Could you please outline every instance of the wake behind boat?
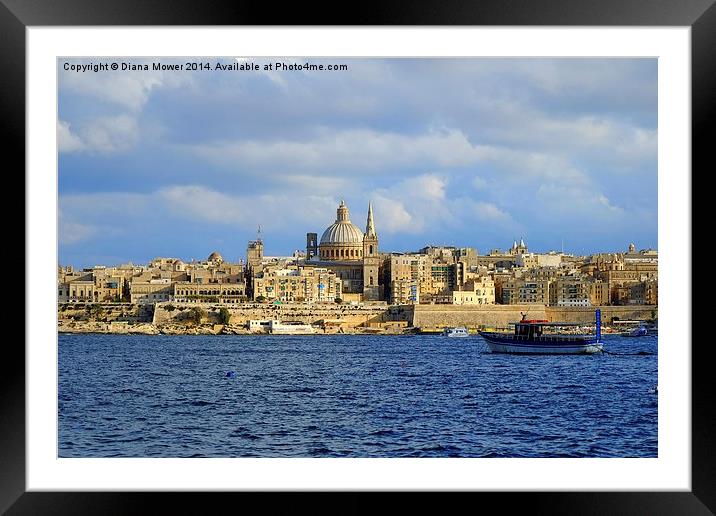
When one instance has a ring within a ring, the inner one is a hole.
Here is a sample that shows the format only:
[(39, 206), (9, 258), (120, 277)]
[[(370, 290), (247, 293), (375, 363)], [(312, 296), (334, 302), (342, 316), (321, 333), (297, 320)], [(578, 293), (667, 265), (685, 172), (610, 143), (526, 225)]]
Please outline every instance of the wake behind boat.
[(549, 331), (551, 330), (566, 327), (577, 327), (577, 323), (556, 323), (543, 320), (527, 320), (524, 314), (521, 321), (514, 323), (514, 333), (492, 332), (482, 331), (478, 332), (485, 340), (490, 351), (494, 353), (535, 354), (590, 354), (602, 352), (603, 348), (601, 337), (601, 313), (598, 308), (595, 313), (596, 319), (596, 334), (568, 334)]

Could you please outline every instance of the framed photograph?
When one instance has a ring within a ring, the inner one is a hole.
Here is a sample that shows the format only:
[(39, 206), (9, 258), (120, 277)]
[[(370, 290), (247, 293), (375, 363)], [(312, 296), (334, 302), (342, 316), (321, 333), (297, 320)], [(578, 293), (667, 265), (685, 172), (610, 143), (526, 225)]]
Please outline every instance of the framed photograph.
[(709, 0), (655, 9), (645, 1), (595, 8), (586, 2), (539, 2), (540, 10), (491, 3), (408, 12), (394, 5), (359, 17), (351, 26), (299, 16), (289, 26), (265, 13), (243, 16), (224, 6), (199, 14), (189, 2), (129, 10), (77, 1), (46, 5), (5, 2), (0, 8), (8, 142), (26, 169), (26, 347), (4, 384), (3, 510), (18, 514), (54, 507), (69, 512), (133, 511), (142, 491), (469, 491), (505, 498), (522, 491), (524, 504), (554, 513), (709, 514), (716, 506), (708, 361), (691, 342), (691, 163), (705, 152), (713, 109), (715, 8)]

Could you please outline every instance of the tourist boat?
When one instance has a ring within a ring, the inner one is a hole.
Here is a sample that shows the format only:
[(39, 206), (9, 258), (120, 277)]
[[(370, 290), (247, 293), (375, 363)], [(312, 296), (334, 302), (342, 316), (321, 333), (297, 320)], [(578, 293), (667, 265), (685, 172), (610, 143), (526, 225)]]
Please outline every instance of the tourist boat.
[(443, 331), (443, 336), (452, 337), (465, 337), (469, 336), (468, 330), (464, 327), (453, 327), (451, 328), (445, 328)]
[(533, 354), (590, 354), (602, 352), (603, 348), (601, 336), (601, 317), (600, 310), (596, 310), (596, 334), (544, 333), (546, 328), (575, 327), (580, 325), (575, 323), (556, 323), (543, 320), (527, 320), (524, 314), (521, 321), (514, 323), (514, 333), (493, 332), (481, 331), (479, 333), (487, 343), (489, 350), (494, 353)]

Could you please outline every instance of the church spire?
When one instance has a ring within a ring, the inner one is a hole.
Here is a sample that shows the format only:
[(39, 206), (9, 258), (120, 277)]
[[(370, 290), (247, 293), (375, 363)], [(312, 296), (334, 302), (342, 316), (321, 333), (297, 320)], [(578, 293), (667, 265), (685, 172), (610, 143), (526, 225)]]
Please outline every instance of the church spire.
[(370, 201), (369, 202), (368, 215), (365, 235), (369, 237), (377, 237), (375, 229), (374, 221), (373, 216), (372, 205)]

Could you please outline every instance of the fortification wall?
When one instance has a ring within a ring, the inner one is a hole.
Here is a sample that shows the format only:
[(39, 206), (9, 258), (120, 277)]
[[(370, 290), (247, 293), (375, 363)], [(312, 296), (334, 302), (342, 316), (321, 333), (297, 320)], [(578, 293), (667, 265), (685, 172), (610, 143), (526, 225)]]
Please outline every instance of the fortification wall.
[[(388, 321), (386, 306), (366, 306), (360, 307), (348, 305), (312, 305), (306, 304), (288, 305), (245, 304), (236, 306), (218, 305), (213, 305), (189, 303), (185, 304), (171, 302), (157, 304), (154, 315), (154, 324), (158, 326), (166, 325), (185, 324), (189, 317), (191, 309), (198, 306), (206, 312), (206, 319), (202, 322), (218, 323), (220, 318), (220, 308), (226, 308), (230, 314), (229, 325), (242, 325), (247, 324), (249, 320), (266, 320), (273, 319), (283, 321), (296, 321), (306, 324), (318, 324), (322, 321), (330, 321), (341, 320), (345, 326), (357, 326)], [(175, 307), (167, 311), (166, 307)]]
[[(156, 309), (151, 305), (109, 304), (95, 305), (63, 304), (58, 307), (58, 318), (60, 322), (151, 323), (157, 326), (186, 325), (191, 326), (195, 324), (191, 316), (191, 308), (200, 307), (205, 313), (201, 324), (220, 324), (220, 308), (226, 308), (230, 315), (229, 324), (239, 326), (247, 324), (249, 320), (269, 320), (293, 321), (315, 325), (327, 321), (340, 321), (341, 326), (351, 327), (375, 325), (389, 321), (405, 321), (407, 325), (428, 329), (438, 329), (454, 326), (465, 326), (469, 328), (488, 327), (503, 327), (520, 319), (523, 312), (530, 319), (543, 319), (553, 322), (569, 322), (586, 324), (593, 323), (595, 307), (551, 307), (540, 304), (471, 306), (465, 305), (404, 305), (400, 306), (370, 305), (359, 306), (330, 304), (322, 305), (297, 304), (292, 305), (242, 304), (237, 306), (170, 302), (157, 304)], [(603, 323), (610, 324), (617, 318), (621, 320), (647, 320), (658, 316), (658, 306), (633, 305), (629, 306), (601, 306)]]
[(502, 327), (521, 318), (521, 313), (526, 313), (529, 319), (547, 319), (545, 305), (530, 304), (532, 305), (480, 305), (476, 306), (458, 305), (418, 305), (413, 308), (413, 325), (424, 329), (441, 328), (459, 326), (464, 326), (470, 328), (475, 328), (487, 326), (494, 327)]
[[(603, 306), (599, 307), (602, 315), (601, 317), (604, 324), (611, 324), (616, 317), (620, 320), (649, 320), (658, 315), (658, 307), (653, 305), (626, 305), (624, 306)], [(594, 322), (594, 314), (596, 307), (547, 307), (548, 318), (550, 321), (582, 323), (590, 323)]]
[[(464, 326), (470, 328), (477, 328), (481, 326), (502, 327), (521, 319), (521, 314), (526, 313), (528, 319), (541, 319), (553, 322), (570, 322), (588, 324), (594, 322), (595, 307), (553, 307), (540, 304), (525, 304), (523, 305), (483, 305), (473, 306), (459, 305), (426, 305), (391, 307), (390, 314), (396, 320), (406, 320), (413, 326), (429, 329), (457, 326)], [(602, 321), (608, 325), (616, 317), (622, 320), (629, 319), (647, 320), (658, 314), (658, 308), (654, 306), (632, 305), (634, 306), (601, 306)]]
[(90, 321), (99, 322), (113, 322), (144, 323), (151, 322), (153, 317), (154, 308), (152, 304), (142, 305), (123, 303), (64, 303), (58, 305), (58, 320), (84, 322)]

